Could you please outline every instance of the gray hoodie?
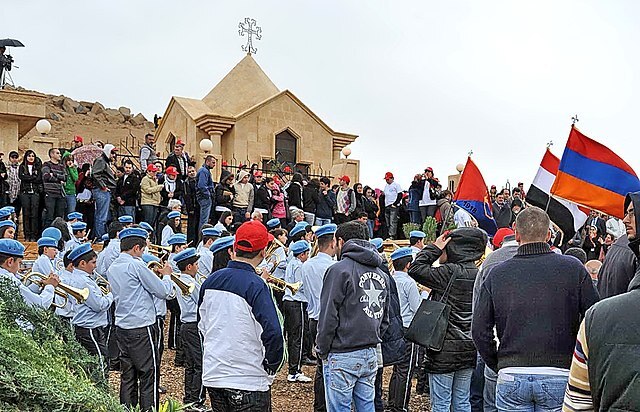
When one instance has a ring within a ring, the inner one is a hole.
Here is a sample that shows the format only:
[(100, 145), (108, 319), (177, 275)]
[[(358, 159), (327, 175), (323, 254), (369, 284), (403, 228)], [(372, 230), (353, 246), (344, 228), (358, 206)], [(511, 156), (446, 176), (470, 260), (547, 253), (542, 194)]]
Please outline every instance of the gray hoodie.
[(346, 242), (343, 247), (341, 260), (326, 271), (320, 299), (321, 310), (318, 322), (317, 347), (319, 356), (325, 360), (330, 352), (341, 353), (376, 347), (381, 342), (381, 338), (389, 323), (388, 305), (389, 278), (380, 268), (382, 259), (370, 241), (353, 239)]

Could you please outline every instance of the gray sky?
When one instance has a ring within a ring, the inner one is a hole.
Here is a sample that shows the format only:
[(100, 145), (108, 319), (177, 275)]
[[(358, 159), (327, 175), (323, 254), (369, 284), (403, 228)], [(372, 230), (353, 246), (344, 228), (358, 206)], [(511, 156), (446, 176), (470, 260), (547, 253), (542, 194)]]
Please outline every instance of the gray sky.
[(382, 188), (384, 171), (392, 170), (405, 190), (414, 174), (431, 165), (441, 179), (454, 172), (456, 163), (464, 163), (469, 149), (489, 185), (523, 180), (528, 187), (535, 174), (548, 140), (554, 140), (553, 152), (560, 157), (575, 113), (579, 115), (578, 127), (587, 135), (611, 147), (638, 171), (638, 141), (632, 121), (640, 110), (640, 60), (638, 53), (640, 1), (402, 1), (268, 1), (82, 1), (4, 0), (0, 36), (21, 39), (27, 47), (10, 50), (20, 68), (11, 72), (16, 83), (25, 87), (84, 100), (96, 100), (114, 108), (124, 104), (152, 119), (154, 113), (162, 114), (172, 95), (201, 98), (244, 56), (236, 25), (248, 15), (256, 19), (264, 32), (255, 59), (280, 89), (290, 89), (335, 130), (358, 134), (352, 157), (361, 160), (361, 181)]

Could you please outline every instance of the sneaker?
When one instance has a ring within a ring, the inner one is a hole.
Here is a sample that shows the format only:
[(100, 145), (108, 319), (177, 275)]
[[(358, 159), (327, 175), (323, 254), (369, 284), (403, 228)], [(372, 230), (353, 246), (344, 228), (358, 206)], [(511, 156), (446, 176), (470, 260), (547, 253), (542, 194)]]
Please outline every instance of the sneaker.
[(208, 412), (212, 410), (208, 408), (207, 407), (200, 403), (196, 403), (192, 405), (185, 409), (185, 411), (190, 412)]
[(158, 388), (158, 392), (161, 394), (166, 394), (167, 390), (165, 386), (159, 385)]
[(308, 366), (316, 366), (317, 364), (317, 359), (305, 358), (302, 360), (302, 364)]
[(289, 374), (286, 381), (293, 382), (308, 383), (313, 381), (311, 378), (306, 376), (302, 373), (298, 373), (294, 374)]

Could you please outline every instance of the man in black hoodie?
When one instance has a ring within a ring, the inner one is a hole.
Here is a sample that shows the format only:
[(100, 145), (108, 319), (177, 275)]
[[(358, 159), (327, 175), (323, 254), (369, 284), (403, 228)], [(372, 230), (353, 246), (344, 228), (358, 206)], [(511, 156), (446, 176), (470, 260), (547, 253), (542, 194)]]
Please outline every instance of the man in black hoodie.
[(357, 411), (374, 410), (374, 384), (378, 365), (376, 349), (389, 323), (388, 277), (381, 268), (382, 259), (372, 244), (368, 242), (368, 228), (361, 223), (353, 221), (339, 226), (336, 233), (339, 261), (326, 271), (320, 300), (322, 309), (318, 320), (317, 353), (323, 362), (327, 409), (331, 411), (351, 411), (352, 401)]

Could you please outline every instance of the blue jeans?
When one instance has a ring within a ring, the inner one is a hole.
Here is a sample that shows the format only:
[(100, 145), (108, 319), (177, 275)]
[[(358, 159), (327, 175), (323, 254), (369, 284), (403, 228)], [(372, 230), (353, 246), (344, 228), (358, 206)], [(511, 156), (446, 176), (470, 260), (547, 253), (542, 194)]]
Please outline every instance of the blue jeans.
[(471, 378), (473, 372), (473, 368), (469, 368), (449, 373), (439, 374), (429, 374), (430, 394), (432, 405), (432, 412), (448, 412), (452, 411), (459, 412), (470, 412), (471, 408), (469, 399)]
[(212, 206), (211, 198), (203, 197), (197, 197), (197, 201), (200, 207), (200, 213), (198, 227), (198, 232), (199, 234), (202, 227), (205, 223), (208, 223), (211, 210)]
[(323, 362), (323, 370), (327, 410), (331, 412), (350, 412), (352, 403), (355, 407), (355, 412), (374, 412), (375, 384), (376, 373), (378, 369), (376, 348), (368, 348), (345, 353), (329, 353), (328, 359)]
[(569, 377), (548, 375), (507, 374), (503, 377), (499, 377), (497, 381), (496, 396), (496, 406), (499, 411), (519, 412), (522, 411), (530, 412), (549, 411), (561, 411), (566, 387)]
[(497, 412), (496, 403), (496, 393), (497, 377), (497, 373), (490, 369), (489, 367), (485, 366), (484, 373), (485, 383), (483, 395), (484, 399), (484, 412)]
[(111, 192), (107, 191), (103, 191), (100, 189), (93, 189), (92, 194), (95, 201), (95, 234), (97, 239), (100, 240), (102, 236), (106, 233), (106, 224), (108, 217), (109, 209), (111, 198)]
[(331, 223), (331, 219), (327, 219), (318, 217), (316, 215), (315, 220), (315, 225), (318, 226), (323, 226), (323, 225)]
[(367, 219), (367, 224), (369, 231), (369, 237), (372, 238), (373, 238), (374, 227), (375, 223), (374, 220), (369, 219), (368, 221)]
[(136, 211), (135, 210), (135, 206), (119, 206), (119, 210), (118, 212), (119, 216), (122, 216), (127, 215), (133, 217), (135, 222), (135, 215)]
[(74, 212), (75, 213), (77, 200), (76, 199), (76, 195), (66, 195), (66, 213), (68, 214)]
[(410, 217), (410, 222), (413, 223), (417, 224), (421, 226), (422, 226), (423, 221), (421, 217), (421, 212), (418, 210), (414, 211), (409, 211)]

